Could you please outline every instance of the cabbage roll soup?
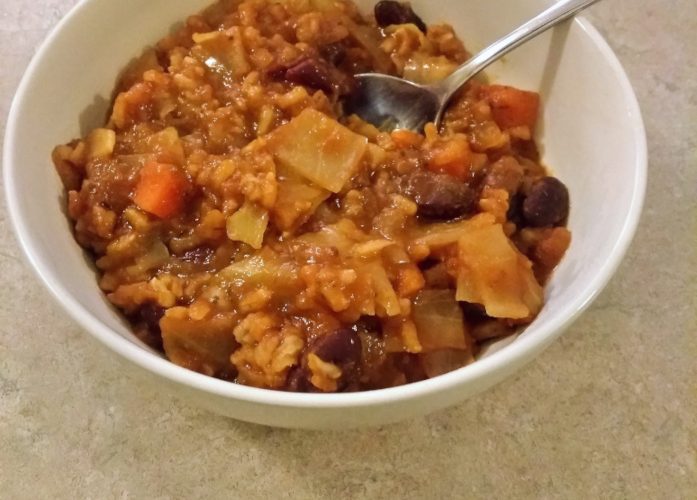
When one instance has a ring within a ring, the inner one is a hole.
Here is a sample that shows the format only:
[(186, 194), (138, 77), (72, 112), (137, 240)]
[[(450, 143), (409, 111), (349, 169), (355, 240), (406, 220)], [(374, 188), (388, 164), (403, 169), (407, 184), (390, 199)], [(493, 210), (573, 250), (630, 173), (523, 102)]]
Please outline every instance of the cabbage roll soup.
[(543, 286), (569, 246), (571, 236), (565, 225), (569, 209), (568, 189), (543, 167), (533, 138), (541, 104), (537, 93), (500, 84), (470, 83), (454, 100), (439, 131), (430, 123), (422, 135), (404, 130), (386, 132), (343, 112), (342, 102), (352, 91), (355, 73), (383, 72), (423, 83), (441, 80), (469, 57), (465, 47), (448, 24), (426, 25), (408, 4), (382, 0), (368, 16), (348, 0), (225, 0), (188, 19), (182, 27), (145, 52), (123, 72), (105, 126), (55, 149), (52, 159), (67, 191), (68, 209), (77, 242), (95, 259), (100, 288), (131, 324), (136, 336), (182, 367), (236, 383), (276, 390), (330, 393), (388, 388), (437, 376), (472, 363), (484, 344), (510, 335), (534, 320), (543, 306)]

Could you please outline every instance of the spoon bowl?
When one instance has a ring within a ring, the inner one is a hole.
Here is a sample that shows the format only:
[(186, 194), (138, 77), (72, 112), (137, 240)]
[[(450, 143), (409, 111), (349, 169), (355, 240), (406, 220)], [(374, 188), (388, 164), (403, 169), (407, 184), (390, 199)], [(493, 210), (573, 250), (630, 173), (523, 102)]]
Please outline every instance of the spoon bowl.
[(436, 93), (433, 88), (421, 85), (393, 76), (374, 73), (356, 75), (357, 87), (345, 104), (345, 108), (348, 113), (353, 113), (382, 130), (390, 131), (399, 128), (414, 130), (422, 130), (427, 123), (434, 120), (443, 107), (443, 98)]
[(397, 129), (407, 129), (421, 132), (427, 123), (432, 122), (439, 128), (446, 108), (454, 94), (474, 77), (487, 67), (516, 48), (595, 3), (600, 0), (561, 0), (471, 58), (440, 83), (434, 85), (426, 86), (393, 76), (375, 73), (367, 73), (355, 75), (358, 83), (355, 90), (345, 103), (346, 112), (355, 114), (384, 131), (391, 131)]

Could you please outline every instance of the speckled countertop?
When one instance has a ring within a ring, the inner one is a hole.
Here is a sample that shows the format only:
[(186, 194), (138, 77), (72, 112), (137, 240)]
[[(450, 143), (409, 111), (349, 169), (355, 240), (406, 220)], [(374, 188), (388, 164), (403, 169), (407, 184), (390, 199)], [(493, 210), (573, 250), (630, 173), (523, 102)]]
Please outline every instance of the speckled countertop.
[[(0, 498), (303, 498), (542, 498), (697, 499), (697, 169), (697, 2), (693, 0), (606, 0), (588, 13), (616, 50), (636, 88), (646, 121), (650, 153), (649, 189), (644, 217), (630, 254), (604, 294), (560, 340), (517, 376), (457, 408), (396, 426), (352, 432), (314, 433), (261, 428), (218, 417), (160, 394), (144, 373), (133, 373), (74, 324), (47, 295), (21, 257), (2, 205), (0, 218)], [(35, 47), (76, 0), (1, 0), (0, 15), (0, 130), (2, 134), (12, 95)]]

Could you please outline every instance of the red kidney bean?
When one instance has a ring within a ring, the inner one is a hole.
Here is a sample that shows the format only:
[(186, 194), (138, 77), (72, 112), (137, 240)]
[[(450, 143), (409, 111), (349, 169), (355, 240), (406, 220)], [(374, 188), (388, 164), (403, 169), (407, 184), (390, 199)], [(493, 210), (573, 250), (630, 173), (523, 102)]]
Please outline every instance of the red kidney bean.
[(347, 391), (358, 390), (361, 364), (363, 353), (363, 347), (361, 339), (361, 334), (378, 335), (382, 334), (382, 325), (378, 318), (365, 316), (361, 318), (355, 324), (332, 331), (315, 339), (309, 346), (300, 365), (293, 368), (289, 371), (286, 383), (286, 390), (294, 392), (320, 392), (310, 382), (311, 374), (307, 366), (307, 355), (311, 353), (316, 355), (325, 362), (334, 364), (340, 368), (342, 372), (341, 378), (338, 382), (338, 391)]
[(414, 200), (418, 207), (418, 215), (429, 219), (448, 220), (455, 219), (468, 213), (473, 209), (476, 199), (475, 191), (464, 183), (448, 175), (434, 173), (422, 170), (418, 170), (409, 176), (403, 186), (403, 192)]
[(355, 79), (344, 74), (329, 63), (323, 59), (315, 57), (305, 57), (287, 66), (276, 65), (267, 71), (267, 75), (274, 80), (283, 80), (292, 83), (323, 91), (327, 94), (335, 93), (338, 96), (350, 94), (353, 90), (355, 86)]
[(329, 70), (324, 62), (318, 59), (312, 58), (308, 58), (300, 61), (289, 67), (285, 72), (284, 78), (290, 82), (324, 91), (326, 93), (331, 93), (334, 87), (331, 75)]
[[(358, 382), (360, 375), (361, 362), (363, 349), (361, 339), (358, 333), (363, 327), (357, 324), (351, 327), (340, 328), (315, 339), (309, 347), (308, 353), (313, 353), (326, 362), (334, 364), (341, 369), (342, 374), (338, 382), (338, 392), (357, 390), (359, 386)], [(303, 367), (300, 372), (293, 372), (287, 383), (289, 390), (307, 390), (314, 387), (309, 380), (310, 374), (306, 366), (306, 360), (304, 360)]]
[(376, 20), (379, 26), (384, 27), (392, 25), (405, 24), (410, 23), (416, 25), (418, 29), (425, 33), (427, 31), (427, 27), (423, 20), (416, 14), (408, 3), (389, 0), (383, 0), (376, 5), (374, 11)]
[(532, 227), (543, 227), (556, 225), (565, 221), (568, 216), (570, 207), (569, 194), (565, 185), (560, 181), (553, 177), (544, 177), (534, 183), (531, 187), (523, 203), (522, 210), (525, 221)]
[(343, 369), (346, 367), (355, 367), (360, 361), (362, 350), (360, 337), (357, 332), (350, 328), (342, 328), (322, 336), (317, 339), (311, 349), (319, 358), (326, 362), (333, 363)]

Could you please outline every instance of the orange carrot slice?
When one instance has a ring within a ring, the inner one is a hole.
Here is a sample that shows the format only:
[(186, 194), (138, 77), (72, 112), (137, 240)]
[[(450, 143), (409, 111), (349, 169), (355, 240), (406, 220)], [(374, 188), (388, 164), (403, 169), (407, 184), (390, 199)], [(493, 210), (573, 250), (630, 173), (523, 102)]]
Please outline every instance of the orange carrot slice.
[(173, 165), (154, 162), (150, 162), (143, 167), (140, 173), (140, 178), (135, 190), (134, 201), (139, 208), (160, 218), (167, 219), (176, 215), (182, 210), (186, 193), (189, 186), (189, 182), (186, 176), (180, 169)]
[(534, 130), (538, 117), (539, 112), (540, 100), (539, 94), (532, 92), (520, 90), (512, 87), (499, 85), (493, 85), (486, 87), (482, 87), (482, 96), (487, 99), (491, 107), (494, 120), (502, 129), (506, 129), (523, 126), (529, 127), (531, 131)]

